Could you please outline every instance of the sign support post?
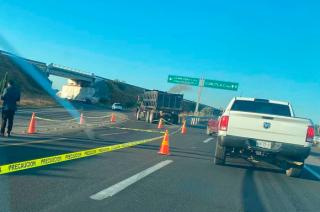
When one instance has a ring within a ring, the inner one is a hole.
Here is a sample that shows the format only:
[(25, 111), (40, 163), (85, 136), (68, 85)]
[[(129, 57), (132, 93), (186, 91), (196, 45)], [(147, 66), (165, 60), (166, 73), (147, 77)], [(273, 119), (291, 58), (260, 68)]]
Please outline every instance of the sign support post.
[(198, 93), (196, 105), (194, 113), (196, 115), (198, 115), (199, 111), (199, 105), (201, 100), (201, 96), (204, 85), (204, 80), (202, 77), (199, 82), (198, 91)]

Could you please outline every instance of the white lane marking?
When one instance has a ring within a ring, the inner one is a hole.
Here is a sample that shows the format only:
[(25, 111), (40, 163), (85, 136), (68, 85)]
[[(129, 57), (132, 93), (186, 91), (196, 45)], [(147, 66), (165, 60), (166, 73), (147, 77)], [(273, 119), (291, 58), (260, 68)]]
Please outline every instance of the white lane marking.
[(165, 160), (147, 169), (128, 178), (114, 185), (95, 194), (90, 196), (91, 199), (96, 200), (102, 200), (106, 198), (111, 197), (121, 191), (145, 177), (158, 170), (168, 165), (174, 161), (171, 160)]
[(320, 174), (318, 173), (310, 167), (307, 165), (305, 165), (304, 168), (310, 173), (314, 176), (319, 180), (320, 180)]
[(213, 140), (213, 138), (209, 138), (205, 140), (204, 139), (203, 143), (207, 143), (212, 140)]
[(120, 133), (116, 133), (102, 134), (101, 136), (115, 135), (123, 134), (127, 134), (129, 132), (118, 132)]

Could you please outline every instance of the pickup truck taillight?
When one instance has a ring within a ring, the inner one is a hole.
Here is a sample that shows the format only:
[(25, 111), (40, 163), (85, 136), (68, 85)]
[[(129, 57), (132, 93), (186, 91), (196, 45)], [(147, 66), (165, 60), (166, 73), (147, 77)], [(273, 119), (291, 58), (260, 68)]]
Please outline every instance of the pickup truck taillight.
[(229, 116), (222, 116), (219, 123), (219, 130), (223, 131), (227, 131), (229, 120)]
[(313, 126), (308, 126), (306, 140), (306, 142), (311, 142), (312, 144), (315, 135), (315, 131)]

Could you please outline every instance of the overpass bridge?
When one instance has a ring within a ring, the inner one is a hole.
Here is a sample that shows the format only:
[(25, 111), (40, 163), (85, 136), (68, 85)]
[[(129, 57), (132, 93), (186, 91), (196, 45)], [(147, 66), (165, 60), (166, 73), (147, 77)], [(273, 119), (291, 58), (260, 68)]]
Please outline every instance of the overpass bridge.
[(6, 51), (0, 50), (0, 54), (4, 55), (12, 59), (17, 59), (22, 60), (34, 66), (40, 74), (41, 74), (51, 82), (49, 79), (49, 76), (52, 75), (68, 79), (68, 83), (62, 87), (61, 91), (58, 94), (60, 97), (75, 100), (84, 101), (91, 100), (95, 93), (94, 85), (96, 82), (106, 80), (105, 78), (93, 75), (95, 73), (87, 73), (74, 68), (72, 68), (65, 66), (52, 63), (48, 65), (46, 63), (25, 58), (16, 55)]
[(91, 85), (95, 82), (96, 78), (96, 77), (93, 72), (91, 74), (83, 72), (77, 69), (65, 66), (52, 63), (47, 66), (46, 73), (49, 75), (53, 75), (69, 79), (74, 81), (78, 83), (76, 84), (82, 84), (82, 85), (86, 84), (87, 85)]
[(44, 74), (48, 77), (51, 75), (57, 76), (69, 79), (76, 82), (79, 82), (79, 84), (92, 85), (95, 81), (97, 79), (105, 79), (94, 75), (94, 73), (87, 73), (74, 68), (69, 67), (52, 63), (51, 62), (48, 66), (46, 63), (29, 59), (18, 56), (6, 51), (0, 50), (0, 53), (9, 57), (13, 57), (24, 60), (25, 61), (30, 64), (35, 66), (39, 71), (42, 71), (40, 73)]

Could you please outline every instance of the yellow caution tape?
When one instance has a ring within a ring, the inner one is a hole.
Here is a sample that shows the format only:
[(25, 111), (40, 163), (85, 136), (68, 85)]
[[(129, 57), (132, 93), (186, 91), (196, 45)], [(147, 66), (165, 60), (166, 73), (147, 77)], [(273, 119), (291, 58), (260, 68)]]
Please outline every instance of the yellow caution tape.
[(12, 163), (11, 164), (1, 165), (0, 168), (0, 175), (24, 170), (33, 168), (38, 167), (45, 166), (51, 164), (55, 164), (63, 162), (77, 159), (84, 158), (100, 154), (117, 150), (143, 144), (146, 143), (157, 140), (162, 138), (162, 136), (158, 137), (130, 142), (126, 143), (109, 146), (106, 146), (87, 150), (70, 153), (53, 156), (42, 158), (25, 161)]

